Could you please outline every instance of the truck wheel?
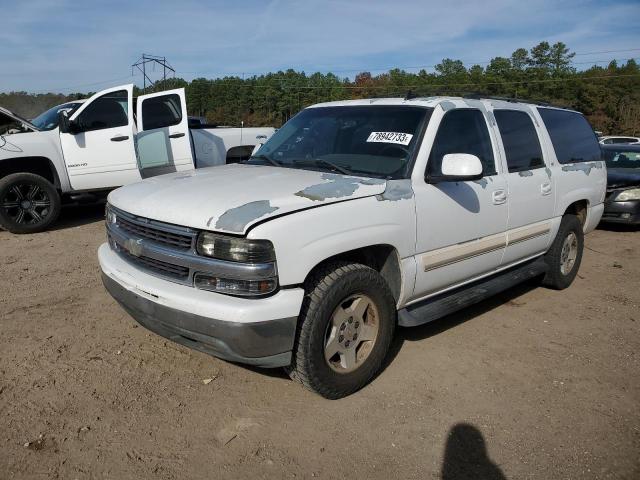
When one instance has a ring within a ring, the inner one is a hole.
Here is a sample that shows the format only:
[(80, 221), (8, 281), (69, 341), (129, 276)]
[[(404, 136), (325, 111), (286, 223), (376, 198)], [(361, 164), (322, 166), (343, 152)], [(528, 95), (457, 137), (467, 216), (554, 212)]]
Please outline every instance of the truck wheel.
[(299, 319), (299, 328), (294, 346), (292, 364), (287, 370), (292, 379), (299, 381), (307, 388), (329, 399), (337, 399), (348, 395), (362, 388), (378, 372), (387, 353), (393, 336), (397, 313), (394, 299), (385, 281), (377, 271), (365, 265), (346, 262), (334, 262), (317, 271), (306, 283), (306, 293)]
[(0, 179), (0, 226), (12, 233), (19, 234), (34, 233), (46, 230), (59, 216), (61, 205), (60, 195), (53, 185), (41, 176), (29, 173), (15, 173)]
[(551, 247), (545, 256), (545, 260), (548, 265), (548, 270), (543, 280), (543, 285), (547, 287), (559, 290), (567, 288), (573, 281), (579, 269), (583, 253), (584, 237), (582, 225), (576, 216), (571, 214), (568, 214), (563, 217), (556, 237)]

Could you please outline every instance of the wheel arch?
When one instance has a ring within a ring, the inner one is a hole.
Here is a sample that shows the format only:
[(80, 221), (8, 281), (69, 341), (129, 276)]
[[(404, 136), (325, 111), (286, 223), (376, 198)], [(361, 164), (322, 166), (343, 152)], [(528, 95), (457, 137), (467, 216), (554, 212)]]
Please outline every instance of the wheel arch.
[(366, 265), (377, 271), (383, 278), (386, 282), (396, 302), (398, 302), (402, 294), (402, 276), (399, 253), (393, 245), (387, 244), (374, 244), (339, 253), (328, 257), (319, 262), (310, 270), (305, 279), (304, 283), (306, 284), (309, 278), (319, 269), (323, 267), (328, 263), (336, 261), (349, 261)]
[(576, 216), (581, 223), (584, 228), (587, 218), (589, 205), (589, 201), (586, 199), (580, 199), (582, 200), (577, 200), (567, 206), (564, 210), (563, 216), (567, 214), (572, 214)]
[(44, 178), (52, 184), (58, 191), (61, 187), (61, 185), (59, 177), (53, 163), (49, 158), (40, 156), (28, 156), (24, 157), (11, 158), (0, 161), (0, 179), (9, 175), (17, 173), (30, 173), (38, 175)]

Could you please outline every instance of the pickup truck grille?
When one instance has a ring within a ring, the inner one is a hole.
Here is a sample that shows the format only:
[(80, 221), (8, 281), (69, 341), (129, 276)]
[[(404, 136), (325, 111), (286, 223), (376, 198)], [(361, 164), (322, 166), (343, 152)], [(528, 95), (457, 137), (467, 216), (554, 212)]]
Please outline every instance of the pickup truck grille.
[(116, 225), (121, 229), (135, 236), (151, 240), (157, 243), (186, 250), (191, 248), (195, 237), (194, 233), (180, 233), (179, 227), (165, 226), (160, 226), (147, 220), (118, 212), (116, 215)]
[(135, 256), (123, 249), (118, 249), (119, 253), (130, 262), (137, 265), (141, 268), (163, 276), (170, 277), (179, 280), (187, 280), (189, 276), (189, 268), (177, 265), (175, 265), (145, 256)]

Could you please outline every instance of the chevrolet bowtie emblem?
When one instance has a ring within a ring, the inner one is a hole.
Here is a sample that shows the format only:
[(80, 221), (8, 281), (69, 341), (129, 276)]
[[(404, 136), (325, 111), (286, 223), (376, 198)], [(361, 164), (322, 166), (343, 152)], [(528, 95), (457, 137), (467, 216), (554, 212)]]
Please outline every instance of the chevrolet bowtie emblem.
[(125, 243), (125, 247), (129, 253), (137, 257), (139, 257), (142, 253), (143, 248), (142, 243), (142, 239), (127, 239)]

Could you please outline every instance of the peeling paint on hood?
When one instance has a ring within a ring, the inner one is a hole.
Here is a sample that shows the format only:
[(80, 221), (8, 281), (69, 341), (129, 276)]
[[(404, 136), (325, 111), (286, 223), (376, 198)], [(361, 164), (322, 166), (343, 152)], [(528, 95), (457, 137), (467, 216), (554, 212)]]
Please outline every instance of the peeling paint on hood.
[(253, 224), (273, 216), (289, 213), (298, 210), (353, 199), (377, 195), (384, 192), (387, 182), (382, 179), (360, 177), (307, 170), (256, 165), (234, 164), (196, 170), (187, 176), (184, 172), (154, 177), (114, 190), (107, 200), (116, 207), (132, 214), (165, 222), (200, 229), (239, 234), (244, 234)]

